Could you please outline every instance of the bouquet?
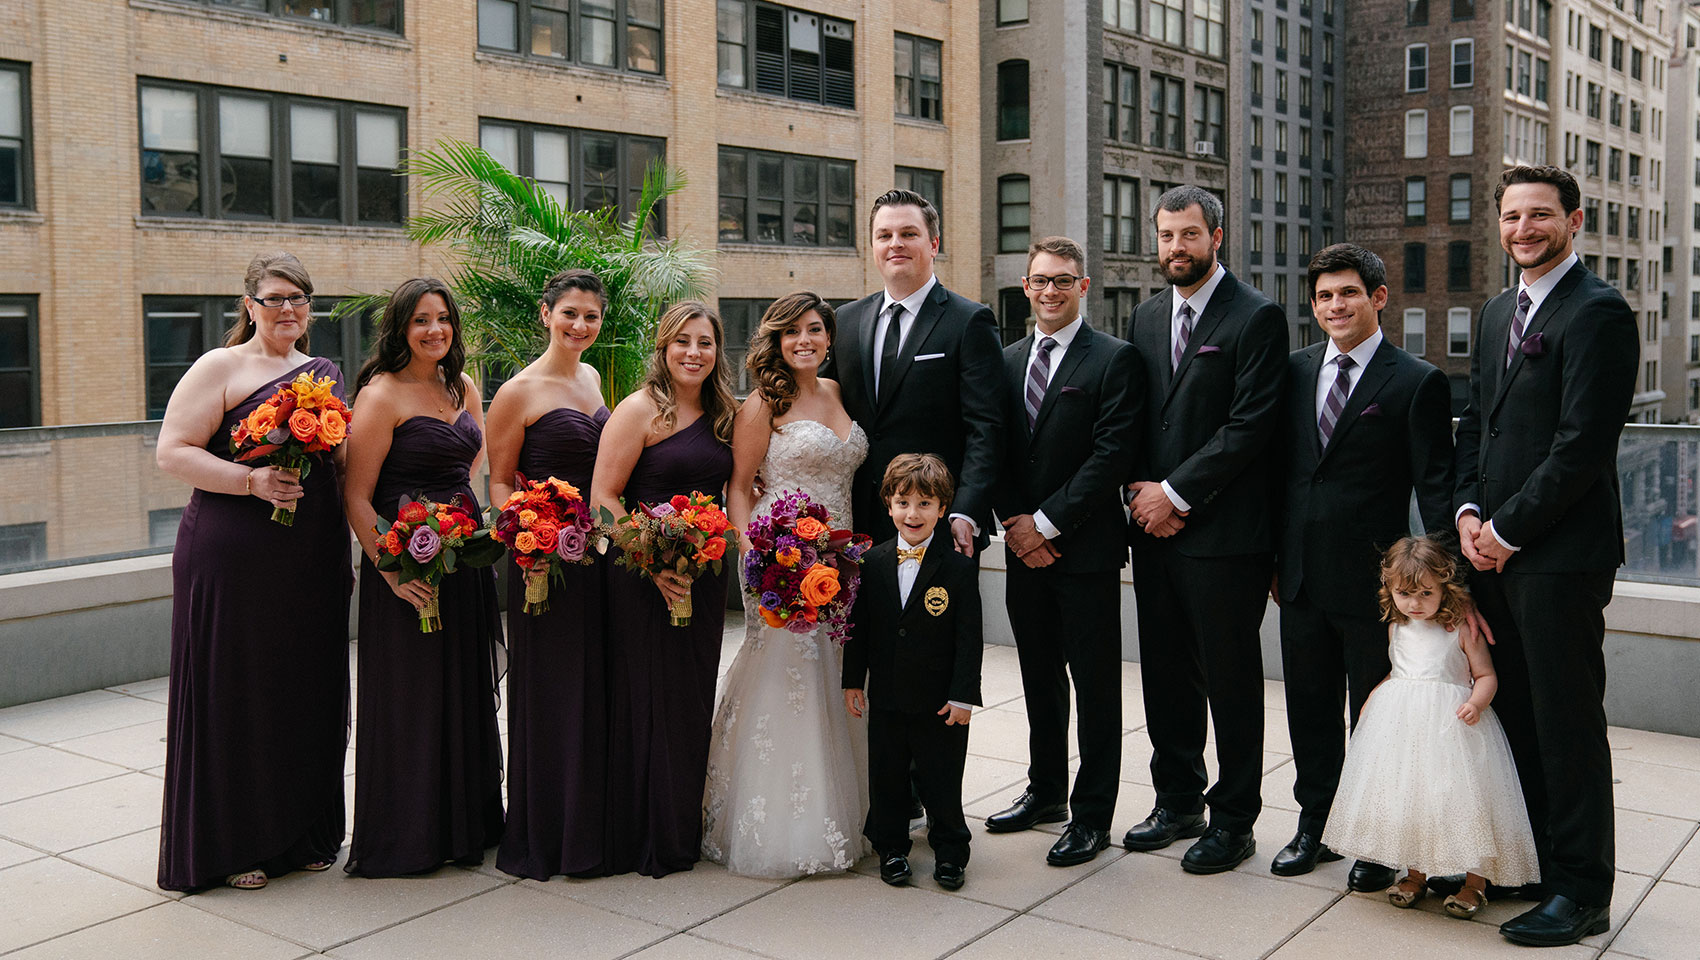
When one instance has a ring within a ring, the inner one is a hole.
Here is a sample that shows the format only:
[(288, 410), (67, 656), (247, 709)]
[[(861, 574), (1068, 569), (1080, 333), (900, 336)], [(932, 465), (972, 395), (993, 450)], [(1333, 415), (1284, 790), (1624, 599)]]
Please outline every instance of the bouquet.
[(754, 598), (760, 615), (769, 626), (806, 634), (824, 621), (830, 624), (829, 637), (841, 644), (848, 640), (849, 614), (859, 585), (859, 564), (872, 543), (869, 536), (835, 528), (826, 508), (797, 490), (780, 494), (766, 515), (752, 520), (747, 534), (753, 548), (744, 555), (746, 590)]
[[(736, 535), (725, 513), (709, 495), (694, 490), (690, 495), (674, 495), (669, 502), (652, 505), (639, 504), (637, 509), (615, 521), (604, 509), (602, 518), (614, 543), (621, 551), (616, 561), (624, 568), (651, 578), (665, 569), (694, 578), (710, 570), (717, 575), (721, 572), (723, 558), (729, 546), (736, 548)], [(691, 599), (688, 595), (668, 607), (672, 626), (689, 626), (692, 615)]]
[[(491, 565), (502, 555), (503, 547), (488, 528), (481, 528), (474, 516), (462, 504), (458, 494), (449, 504), (440, 504), (416, 495), (416, 499), (402, 498), (395, 520), (388, 529), (377, 528), (377, 568), (381, 571), (398, 570), (402, 584), (419, 579), (434, 588), (444, 576), (464, 567), (478, 568)], [(419, 611), (421, 632), (428, 633), (442, 628), (437, 599), (434, 595)]]
[(523, 573), (525, 588), (524, 613), (538, 614), (546, 611), (550, 579), (561, 579), (560, 563), (589, 564), (593, 562), (588, 546), (599, 537), (588, 507), (577, 488), (557, 478), (527, 482), (520, 476), (520, 485), (501, 507), (492, 507), (493, 535), (513, 553), (515, 561)]
[[(237, 463), (261, 459), (297, 480), (309, 474), (313, 455), (326, 451), (344, 442), (352, 416), (350, 408), (331, 391), (336, 381), (329, 378), (317, 378), (305, 371), (282, 387), (231, 429), (230, 447)], [(274, 508), (270, 519), (284, 525), (293, 525), (297, 503), (292, 502), (286, 506)]]

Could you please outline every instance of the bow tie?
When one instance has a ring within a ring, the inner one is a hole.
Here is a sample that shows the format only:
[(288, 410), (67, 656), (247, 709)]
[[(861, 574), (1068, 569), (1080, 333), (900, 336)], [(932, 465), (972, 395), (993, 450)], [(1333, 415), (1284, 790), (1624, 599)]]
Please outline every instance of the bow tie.
[(909, 548), (898, 547), (897, 554), (899, 564), (909, 560), (920, 562), (923, 558), (927, 548), (925, 545), (919, 547)]

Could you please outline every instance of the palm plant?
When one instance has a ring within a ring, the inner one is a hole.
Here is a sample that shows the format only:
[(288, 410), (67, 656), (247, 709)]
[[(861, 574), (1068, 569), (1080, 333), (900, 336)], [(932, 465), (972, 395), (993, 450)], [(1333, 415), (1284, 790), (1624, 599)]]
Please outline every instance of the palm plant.
[[(571, 212), (534, 181), (514, 174), (476, 145), (450, 140), (408, 156), (403, 173), (420, 177), (422, 199), (438, 201), (408, 221), (408, 236), (423, 245), (446, 244), (451, 273), (447, 279), (458, 299), (469, 356), (486, 381), (508, 377), (546, 348), (546, 334), (538, 321), (538, 298), (548, 279), (561, 270), (577, 267), (595, 272), (607, 288), (608, 302), (598, 340), (583, 358), (600, 372), (610, 407), (641, 380), (657, 319), (666, 305), (679, 299), (704, 296), (714, 275), (704, 254), (675, 239), (657, 240), (651, 227), (657, 203), (686, 187), (684, 172), (657, 159), (647, 167), (634, 217), (622, 223), (615, 208)], [(338, 316), (382, 305), (383, 297), (360, 297), (338, 304)]]

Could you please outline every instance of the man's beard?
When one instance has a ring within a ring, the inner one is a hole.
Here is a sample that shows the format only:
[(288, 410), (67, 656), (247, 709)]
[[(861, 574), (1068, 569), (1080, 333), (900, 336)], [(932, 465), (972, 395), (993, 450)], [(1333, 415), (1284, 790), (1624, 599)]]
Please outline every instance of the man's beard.
[(1169, 261), (1165, 260), (1161, 266), (1164, 277), (1172, 285), (1179, 287), (1193, 286), (1208, 276), (1215, 266), (1215, 260), (1213, 255), (1205, 260), (1192, 259), (1189, 267), (1179, 271), (1171, 268)]
[(1542, 266), (1558, 258), (1562, 249), (1562, 243), (1550, 239), (1532, 261), (1526, 263), (1518, 261), (1515, 254), (1511, 254), (1512, 259), (1521, 270), (1530, 270)]

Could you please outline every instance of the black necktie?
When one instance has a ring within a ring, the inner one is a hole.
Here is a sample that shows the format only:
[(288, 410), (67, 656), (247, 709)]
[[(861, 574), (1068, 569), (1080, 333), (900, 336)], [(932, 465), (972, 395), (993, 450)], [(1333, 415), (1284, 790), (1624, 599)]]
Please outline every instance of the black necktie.
[(892, 304), (890, 309), (888, 327), (882, 343), (880, 358), (880, 366), (876, 388), (876, 399), (881, 400), (885, 398), (888, 386), (892, 381), (900, 349), (901, 339), (901, 321), (904, 311), (903, 305), (898, 302)]

